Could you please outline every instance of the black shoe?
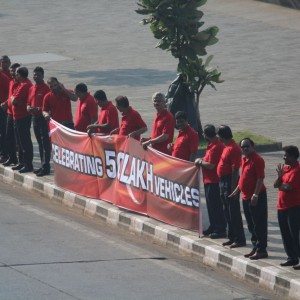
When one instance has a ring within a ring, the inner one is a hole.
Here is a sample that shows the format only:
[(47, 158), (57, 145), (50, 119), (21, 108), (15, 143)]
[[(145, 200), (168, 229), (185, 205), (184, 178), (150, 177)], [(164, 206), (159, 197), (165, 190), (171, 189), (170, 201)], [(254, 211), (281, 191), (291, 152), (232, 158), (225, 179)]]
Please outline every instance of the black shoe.
[(293, 268), (295, 270), (300, 270), (300, 264), (298, 265), (294, 265)]
[(19, 171), (19, 173), (25, 173), (32, 172), (33, 171), (33, 167), (23, 166)]
[(256, 249), (252, 249), (250, 253), (244, 255), (244, 257), (248, 258), (252, 256), (256, 253)]
[(226, 232), (221, 233), (215, 232), (212, 233), (208, 236), (212, 239), (226, 238), (227, 236)]
[(285, 261), (287, 262), (281, 263), (280, 262), (280, 266), (286, 267), (287, 266), (295, 266), (300, 262), (297, 260), (290, 259), (290, 260)]
[(50, 173), (50, 170), (41, 169), (41, 171), (37, 173), (36, 174), (37, 177), (41, 177), (47, 175), (51, 174)]
[(39, 174), (37, 173), (41, 172), (42, 168), (40, 168), (33, 171), (34, 174)]
[(246, 246), (246, 242), (235, 242), (231, 244), (230, 247), (231, 249), (235, 248), (242, 247)]
[(8, 166), (17, 164), (17, 161), (14, 160), (9, 158), (9, 159), (6, 160), (3, 164), (3, 166)]
[(19, 170), (23, 168), (25, 166), (23, 164), (19, 164), (17, 165), (12, 167), (11, 169), (14, 170)]
[(234, 242), (230, 240), (221, 244), (224, 246), (229, 246), (233, 244)]
[(0, 157), (0, 163), (5, 163), (8, 159), (8, 157), (3, 155)]
[(249, 257), (251, 261), (252, 260), (256, 260), (266, 258), (268, 257), (268, 253), (266, 252), (256, 252), (255, 254)]
[(205, 236), (209, 236), (212, 232), (213, 234), (213, 230), (209, 227), (209, 228), (203, 231), (203, 235)]

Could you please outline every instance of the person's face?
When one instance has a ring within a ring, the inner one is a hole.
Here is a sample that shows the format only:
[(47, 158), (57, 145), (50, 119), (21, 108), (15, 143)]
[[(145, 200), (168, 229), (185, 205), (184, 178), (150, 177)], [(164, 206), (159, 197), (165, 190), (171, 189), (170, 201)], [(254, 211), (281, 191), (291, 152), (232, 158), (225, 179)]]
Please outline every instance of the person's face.
[(97, 99), (95, 97), (95, 100), (97, 104), (100, 108), (104, 107), (106, 103), (106, 101), (101, 101), (103, 100)]
[(116, 102), (116, 107), (120, 113), (123, 113), (125, 110), (125, 108), (121, 106), (119, 106)]
[(47, 82), (50, 89), (53, 93), (59, 93), (61, 90), (61, 86), (60, 88), (59, 82), (58, 82), (54, 80), (55, 81), (49, 81)]
[(153, 104), (155, 108), (158, 112), (163, 110), (165, 107), (165, 101), (161, 99), (154, 99), (153, 102)]
[(33, 75), (33, 79), (36, 83), (40, 83), (43, 82), (44, 76), (41, 72), (34, 72)]
[(10, 73), (12, 77), (12, 78), (16, 79), (16, 68), (10, 68)]
[(78, 92), (75, 88), (75, 93), (76, 95), (80, 100), (85, 98), (86, 94), (86, 93), (79, 91)]
[(294, 158), (289, 155), (289, 154), (285, 152), (283, 156), (284, 163), (287, 165), (292, 165), (294, 161)]
[(10, 60), (6, 58), (2, 58), (0, 61), (0, 65), (2, 70), (8, 70), (11, 64)]
[(180, 130), (185, 128), (187, 124), (186, 120), (182, 119), (178, 118), (180, 119), (176, 119), (176, 127), (179, 131)]
[(15, 74), (16, 81), (21, 82), (23, 79), (21, 75), (20, 77), (20, 75), (17, 71), (16, 69), (16, 76)]
[(248, 156), (250, 154), (254, 151), (254, 149), (250, 142), (247, 140), (243, 140), (241, 143), (241, 147), (242, 153), (244, 156)]

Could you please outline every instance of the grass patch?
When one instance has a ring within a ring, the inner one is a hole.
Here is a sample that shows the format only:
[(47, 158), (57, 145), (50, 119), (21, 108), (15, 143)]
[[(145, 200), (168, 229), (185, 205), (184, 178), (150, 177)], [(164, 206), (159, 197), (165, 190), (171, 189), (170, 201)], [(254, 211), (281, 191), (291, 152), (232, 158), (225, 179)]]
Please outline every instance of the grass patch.
[[(256, 145), (266, 145), (276, 143), (276, 141), (264, 136), (256, 134), (247, 130), (243, 130), (245, 131), (239, 131), (233, 132), (233, 139), (238, 143), (244, 138), (248, 137), (249, 138), (253, 140)], [(206, 149), (207, 144), (205, 140), (202, 139), (200, 142), (199, 149)]]

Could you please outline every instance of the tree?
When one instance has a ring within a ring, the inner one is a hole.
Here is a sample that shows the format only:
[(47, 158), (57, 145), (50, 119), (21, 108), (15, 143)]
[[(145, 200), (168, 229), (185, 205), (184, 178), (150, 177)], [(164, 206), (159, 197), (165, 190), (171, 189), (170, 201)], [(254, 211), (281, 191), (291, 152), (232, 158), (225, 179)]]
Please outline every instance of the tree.
[(200, 28), (205, 24), (201, 20), (203, 16), (203, 12), (198, 8), (205, 4), (207, 0), (139, 0), (138, 5), (137, 13), (148, 16), (141, 21), (145, 25), (150, 24), (150, 28), (155, 38), (160, 40), (156, 46), (157, 47), (170, 52), (178, 61), (177, 71), (181, 74), (181, 78), (187, 85), (191, 93), (194, 93), (194, 105), (196, 109), (199, 125), (199, 130), (202, 134), (202, 129), (199, 110), (199, 100), (204, 87), (208, 85), (215, 89), (215, 83), (219, 83), (224, 82), (220, 79), (221, 73), (215, 68), (209, 68), (209, 64), (213, 58), (212, 54), (205, 59), (200, 58), (207, 55), (206, 47), (215, 44), (219, 41), (216, 36), (219, 30), (217, 26), (213, 26), (201, 31)]

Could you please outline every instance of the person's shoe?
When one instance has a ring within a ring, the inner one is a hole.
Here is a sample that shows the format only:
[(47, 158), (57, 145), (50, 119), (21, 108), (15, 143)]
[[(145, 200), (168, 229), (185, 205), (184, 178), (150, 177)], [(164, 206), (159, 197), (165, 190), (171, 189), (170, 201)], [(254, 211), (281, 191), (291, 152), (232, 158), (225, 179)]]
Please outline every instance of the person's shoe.
[(38, 174), (42, 169), (43, 168), (40, 168), (33, 171), (34, 174)]
[(298, 265), (299, 261), (297, 260), (290, 259), (283, 263), (280, 263), (280, 266), (284, 267), (289, 266), (294, 266)]
[(41, 169), (41, 171), (37, 173), (36, 174), (37, 177), (41, 177), (47, 175), (51, 174), (50, 173), (50, 170)]
[(251, 261), (252, 260), (256, 260), (266, 258), (268, 257), (268, 253), (266, 252), (256, 252), (255, 254), (249, 257)]
[(210, 228), (209, 228), (205, 230), (204, 229), (203, 234), (205, 236), (209, 236), (212, 232), (213, 234), (213, 230)]
[(300, 264), (296, 265), (294, 265), (293, 268), (295, 270), (300, 270)]
[(252, 249), (250, 253), (244, 255), (244, 257), (248, 258), (252, 256), (256, 253), (256, 249)]
[(20, 170), (25, 166), (23, 164), (19, 164), (17, 165), (12, 167), (11, 169), (14, 170)]
[(234, 244), (234, 242), (229, 240), (229, 241), (222, 243), (223, 246), (230, 246), (230, 245)]
[(235, 242), (231, 244), (230, 247), (231, 249), (236, 248), (242, 247), (246, 246), (246, 243), (244, 242)]
[(9, 166), (14, 165), (18, 162), (14, 160), (9, 158), (9, 159), (6, 160), (3, 164), (3, 166)]
[(25, 173), (32, 172), (33, 171), (33, 167), (23, 166), (19, 171), (19, 173)]
[(226, 232), (218, 233), (219, 232), (214, 232), (212, 233), (208, 236), (212, 239), (226, 238), (227, 236)]
[(5, 163), (8, 159), (8, 157), (3, 155), (0, 157), (0, 163)]

